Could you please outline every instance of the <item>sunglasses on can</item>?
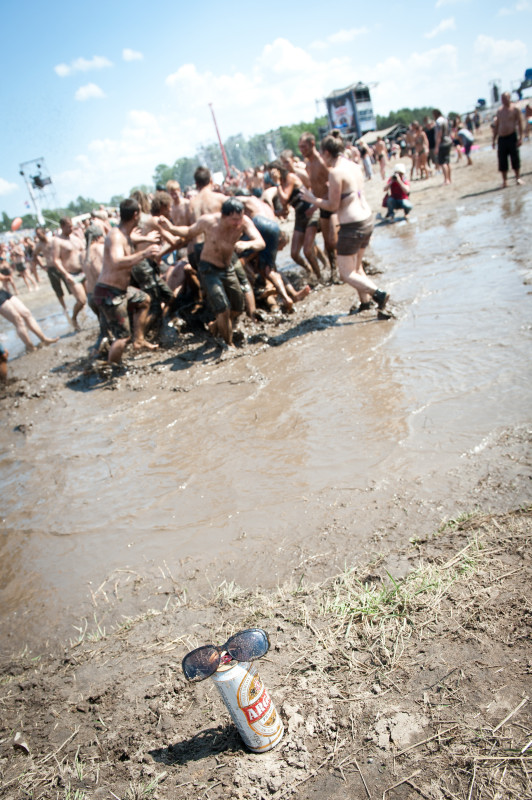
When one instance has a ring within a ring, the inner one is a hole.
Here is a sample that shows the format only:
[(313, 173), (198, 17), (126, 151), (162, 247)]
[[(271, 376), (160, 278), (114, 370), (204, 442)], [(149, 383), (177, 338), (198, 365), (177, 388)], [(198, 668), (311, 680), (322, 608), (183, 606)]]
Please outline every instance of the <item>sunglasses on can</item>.
[(230, 637), (223, 646), (209, 645), (203, 646), (192, 651), (183, 658), (182, 667), (185, 677), (192, 682), (199, 682), (213, 675), (221, 664), (226, 664), (233, 660), (240, 662), (252, 661), (263, 657), (268, 651), (270, 644), (268, 635), (264, 630), (257, 628), (251, 628), (240, 632)]

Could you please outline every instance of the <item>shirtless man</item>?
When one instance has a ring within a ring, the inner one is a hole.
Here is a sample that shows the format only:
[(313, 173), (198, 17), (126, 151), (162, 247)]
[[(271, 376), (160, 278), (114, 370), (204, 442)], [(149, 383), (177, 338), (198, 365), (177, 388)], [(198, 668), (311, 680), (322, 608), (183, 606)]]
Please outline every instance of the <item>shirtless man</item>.
[[(120, 223), (117, 228), (113, 228), (105, 239), (102, 271), (94, 288), (93, 301), (99, 312), (103, 314), (110, 330), (115, 339), (110, 348), (108, 358), (109, 363), (120, 363), (125, 349), (131, 339), (129, 320), (129, 312), (133, 318), (133, 349), (138, 350), (143, 349), (156, 350), (158, 345), (152, 345), (145, 340), (144, 333), (150, 305), (150, 298), (146, 293), (129, 285), (131, 268), (145, 258), (156, 257), (159, 253), (159, 245), (151, 243), (158, 234), (153, 232), (145, 237), (146, 248), (133, 251), (130, 235), (138, 224), (140, 213), (139, 204), (132, 198), (127, 198), (120, 203)], [(141, 244), (137, 238), (137, 247)]]
[[(259, 251), (265, 248), (265, 243), (251, 219), (245, 215), (243, 204), (235, 198), (226, 198), (222, 204), (220, 212), (202, 214), (191, 226), (178, 226), (172, 229), (175, 234), (188, 241), (204, 235), (204, 243), (198, 267), (199, 274), (204, 290), (216, 316), (214, 322), (210, 323), (209, 330), (214, 335), (220, 335), (230, 347), (233, 343), (233, 323), (244, 309), (244, 296), (233, 265), (234, 253), (238, 256), (249, 250)], [(240, 239), (244, 235), (248, 236), (246, 240)]]
[(84, 277), (81, 265), (84, 255), (84, 244), (82, 240), (74, 231), (72, 221), (69, 217), (62, 217), (59, 222), (61, 230), (60, 235), (54, 237), (52, 249), (52, 261), (53, 265), (66, 282), (67, 288), (74, 297), (76, 302), (73, 308), (71, 321), (75, 330), (80, 330), (77, 317), (86, 304), (86, 294), (82, 284)]
[(105, 318), (99, 311), (98, 307), (95, 305), (93, 296), (95, 287), (101, 273), (103, 265), (104, 241), (104, 230), (96, 224), (91, 224), (86, 230), (85, 234), (87, 243), (87, 248), (85, 257), (82, 263), (82, 268), (86, 277), (85, 286), (87, 297), (88, 305), (99, 320), (99, 326), (100, 330), (98, 338), (95, 344), (91, 349), (91, 353), (97, 354), (104, 339), (108, 334)]
[[(221, 208), (226, 196), (219, 192), (214, 191), (212, 178), (209, 168), (199, 166), (195, 171), (194, 176), (197, 192), (190, 202), (190, 219), (189, 226), (198, 220), (202, 215), (216, 213), (220, 212)], [(188, 248), (189, 261), (193, 267), (197, 269), (203, 244), (203, 236), (200, 235), (189, 241)]]
[[(311, 133), (307, 132), (301, 135), (298, 144), (301, 153), (305, 161), (310, 183), (310, 187), (314, 195), (319, 198), (325, 198), (328, 194), (328, 182), (329, 172), (320, 154), (316, 148), (315, 138)], [(335, 214), (324, 209), (320, 209), (320, 226), (324, 241), (325, 248), (331, 269), (331, 282), (339, 281), (336, 262), (337, 218)]]
[(70, 324), (74, 324), (68, 312), (64, 297), (63, 285), (69, 294), (71, 291), (67, 279), (54, 265), (53, 248), (53, 239), (48, 238), (45, 228), (39, 227), (35, 229), (36, 239), (36, 246), (33, 253), (32, 261), (46, 271), (51, 285), (57, 297)]
[(182, 195), (178, 181), (174, 180), (169, 180), (166, 184), (166, 190), (172, 200), (172, 205), (170, 211), (170, 219), (174, 225), (188, 225), (192, 224), (193, 220), (191, 216), (190, 205), (190, 201)]
[(502, 106), (498, 109), (493, 126), (493, 137), (492, 146), (494, 150), (498, 138), (498, 164), (503, 180), (502, 189), (507, 187), (508, 161), (509, 156), (518, 186), (523, 183), (520, 177), (520, 159), (519, 148), (522, 143), (523, 129), (522, 116), (519, 110), (511, 101), (510, 92), (504, 92), (501, 96)]
[(384, 181), (386, 177), (386, 163), (388, 159), (386, 144), (382, 137), (378, 136), (374, 149), (375, 156), (379, 166), (381, 177)]

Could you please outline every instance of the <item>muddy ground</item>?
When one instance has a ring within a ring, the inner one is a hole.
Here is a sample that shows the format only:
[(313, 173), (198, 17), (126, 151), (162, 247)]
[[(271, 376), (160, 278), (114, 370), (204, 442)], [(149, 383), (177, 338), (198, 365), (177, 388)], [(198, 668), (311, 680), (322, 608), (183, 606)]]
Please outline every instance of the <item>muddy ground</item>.
[[(395, 582), (375, 562), (347, 571), (316, 586), (303, 581), (262, 595), (224, 586), (206, 603), (183, 603), (182, 588), (169, 580), (159, 589), (168, 596), (164, 611), (149, 610), (108, 633), (101, 630), (81, 631), (79, 640), (58, 654), (22, 655), (1, 665), (0, 773), (2, 798), (276, 798), (481, 798), (523, 798), (532, 796), (530, 674), (531, 508), (495, 517), (481, 514), (447, 524), (432, 536), (405, 545), (410, 572)], [(284, 721), (286, 732), (282, 742), (271, 752), (257, 756), (246, 751), (211, 681), (190, 686), (179, 669), (182, 655), (200, 643), (224, 641), (234, 630), (262, 626), (270, 633), (272, 649), (259, 664), (261, 674)], [(139, 581), (139, 594), (150, 590)]]
[[(529, 425), (513, 431), (505, 453), (520, 453), (512, 480), (504, 483), (509, 471), (478, 476), (480, 499), (493, 494), (508, 513), (493, 514), (481, 511), (442, 523), (440, 529), (414, 536), (405, 531), (391, 561), (383, 552), (382, 531), (400, 529), (401, 505), (382, 506), (375, 536), (353, 568), (337, 569), (351, 553), (349, 542), (358, 520), (348, 511), (327, 530), (311, 531), (300, 560), (287, 569), (285, 548), (268, 553), (268, 569), (284, 578), (261, 589), (257, 563), (249, 573), (258, 591), (234, 585), (229, 561), (217, 560), (215, 589), (195, 570), (176, 579), (166, 566), (159, 576), (136, 572), (113, 573), (93, 594), (95, 617), (80, 612), (78, 629), (58, 644), (44, 625), (41, 638), (22, 649), (23, 629), (0, 666), (0, 798), (162, 798), (415, 798), (532, 798), (530, 687), (530, 590)], [(221, 366), (227, 358), (247, 358), (267, 346), (281, 347), (294, 336), (327, 324), (326, 309), (331, 297), (345, 287), (325, 287), (313, 292), (294, 317), (269, 318), (262, 324), (243, 323), (247, 342), (230, 356), (199, 330), (179, 335), (170, 329), (163, 352), (131, 358), (117, 371), (89, 359), (86, 351), (96, 335), (89, 323), (80, 334), (62, 337), (60, 343), (10, 362), (10, 380), (0, 391), (0, 403), (6, 424), (23, 436), (71, 391), (133, 392), (155, 382), (159, 394), (190, 390), (198, 376), (167, 371), (166, 362)], [(180, 669), (182, 655), (199, 644), (224, 641), (233, 631), (254, 625), (267, 629), (273, 646), (258, 668), (285, 723), (286, 736), (273, 752), (259, 756), (246, 752), (212, 683), (187, 686)], [(499, 191), (493, 153), (483, 149), (475, 154), (476, 167), (455, 169), (452, 190), (442, 186), (440, 177), (412, 184), (415, 212), (423, 220), (435, 219), (448, 204)], [(376, 210), (382, 193), (380, 181), (368, 183), (368, 194)], [(105, 602), (105, 623), (99, 613)]]

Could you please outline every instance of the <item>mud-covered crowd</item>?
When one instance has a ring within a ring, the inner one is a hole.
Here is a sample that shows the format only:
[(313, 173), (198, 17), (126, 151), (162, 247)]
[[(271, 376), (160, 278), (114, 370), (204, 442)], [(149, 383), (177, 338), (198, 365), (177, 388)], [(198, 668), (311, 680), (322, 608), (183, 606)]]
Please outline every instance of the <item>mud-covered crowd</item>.
[[(379, 137), (372, 148), (362, 140), (354, 144), (346, 142), (339, 131), (333, 130), (321, 140), (319, 151), (312, 133), (302, 133), (298, 143), (300, 157), (287, 149), (273, 162), (242, 172), (232, 167), (222, 185), (214, 185), (210, 170), (200, 165), (194, 173), (195, 185), (184, 193), (175, 179), (149, 196), (138, 190), (121, 202), (119, 211), (102, 207), (74, 222), (68, 217), (62, 218), (54, 234), (39, 226), (34, 234), (0, 246), (0, 313), (12, 324), (28, 350), (34, 348), (28, 333), (32, 332), (45, 344), (51, 343), (18, 295), (14, 276), (21, 278), (29, 291), (37, 290), (44, 270), (69, 322), (77, 329), (79, 313), (87, 304), (99, 320), (99, 336), (91, 350), (93, 356), (106, 357), (110, 363), (119, 363), (128, 344), (135, 350), (158, 348), (162, 328), (178, 319), (201, 324), (223, 346), (232, 347), (234, 323), (243, 312), (256, 321), (268, 314), (291, 313), (317, 283), (346, 283), (356, 290), (358, 298), (349, 313), (376, 311), (379, 317), (386, 320), (389, 295), (364, 272), (363, 257), (373, 231), (374, 217), (364, 193), (364, 184), (378, 167), (385, 192), (382, 203), (389, 221), (401, 209), (406, 220), (410, 211), (410, 180), (427, 178), (435, 169), (442, 173), (444, 184), (451, 184), (451, 153), (454, 146), (459, 160), (463, 152), (471, 165), (470, 151), (481, 119), (471, 116), (449, 120), (436, 108), (431, 119), (411, 123), (403, 141), (391, 142)], [(506, 185), (509, 158), (519, 183), (519, 147), (524, 134), (521, 115), (506, 95), (492, 125), (494, 146), (498, 138), (499, 169)], [(303, 269), (307, 280), (295, 287), (277, 267), (277, 254), (290, 242), (291, 259)], [(290, 237), (281, 221), (294, 220)], [(64, 299), (70, 294), (75, 302), (70, 313)], [(323, 251), (316, 238), (319, 231), (323, 236)], [(7, 355), (0, 355), (4, 368)]]

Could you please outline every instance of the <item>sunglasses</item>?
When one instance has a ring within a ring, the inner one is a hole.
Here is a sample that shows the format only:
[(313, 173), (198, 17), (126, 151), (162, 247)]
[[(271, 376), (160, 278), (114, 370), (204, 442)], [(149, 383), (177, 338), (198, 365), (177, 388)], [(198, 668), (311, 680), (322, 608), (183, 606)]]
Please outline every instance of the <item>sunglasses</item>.
[(268, 635), (264, 630), (257, 628), (252, 628), (240, 632), (230, 637), (223, 646), (209, 645), (203, 646), (192, 651), (185, 656), (182, 662), (182, 667), (185, 677), (192, 682), (199, 682), (213, 675), (221, 664), (226, 664), (234, 660), (240, 662), (252, 661), (263, 657), (268, 651), (270, 644)]

